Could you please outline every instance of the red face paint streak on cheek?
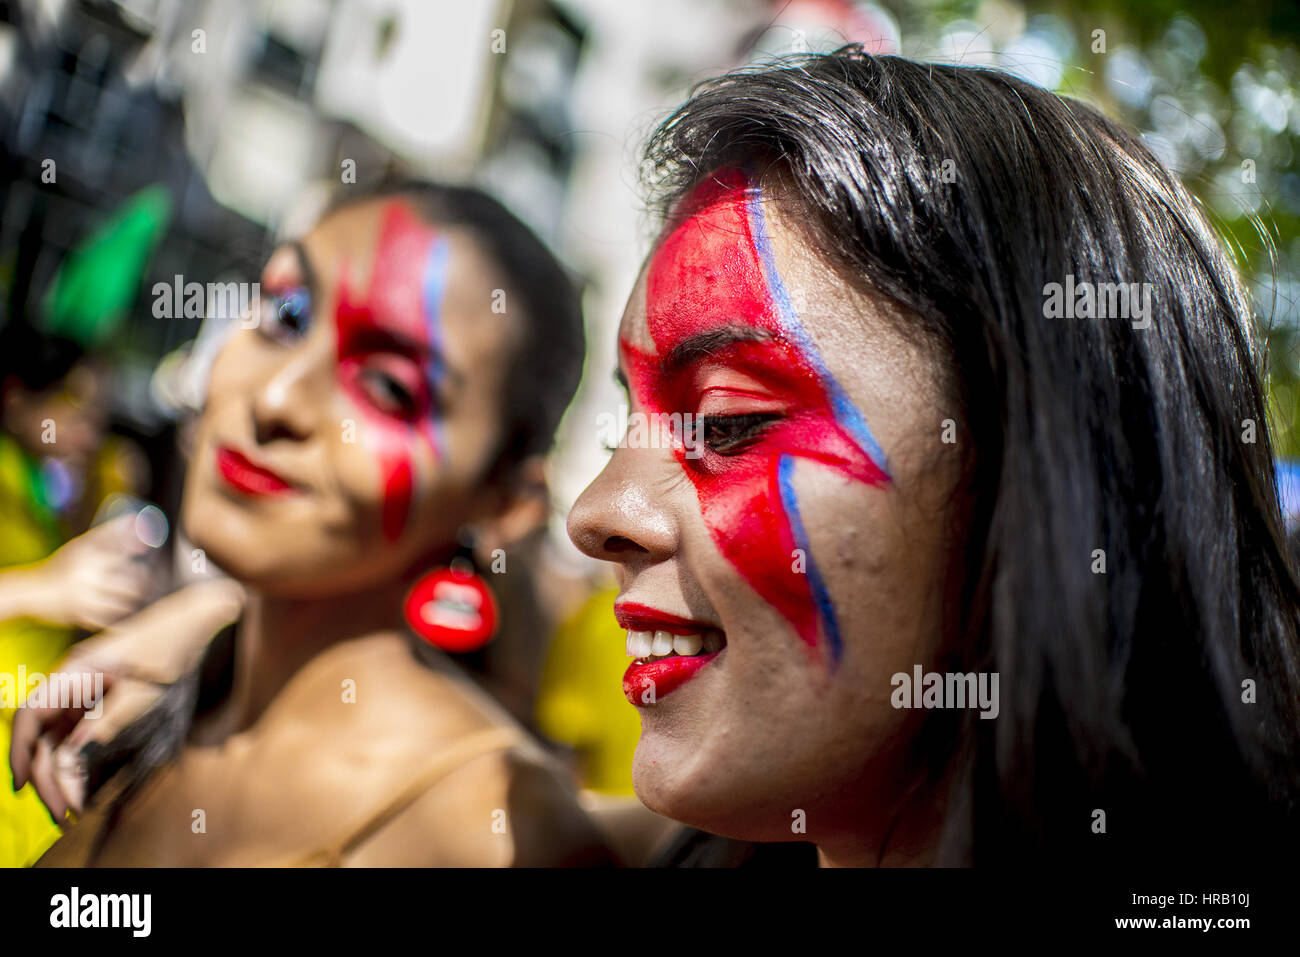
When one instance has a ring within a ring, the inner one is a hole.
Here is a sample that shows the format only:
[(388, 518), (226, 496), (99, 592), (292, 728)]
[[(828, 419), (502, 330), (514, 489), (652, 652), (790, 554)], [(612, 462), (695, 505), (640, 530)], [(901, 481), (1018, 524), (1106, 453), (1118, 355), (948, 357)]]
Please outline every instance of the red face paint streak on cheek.
[[(774, 384), (788, 411), (751, 449), (731, 457), (706, 452), (704, 459), (688, 459), (680, 448), (678, 458), (697, 491), (703, 518), (721, 552), (755, 591), (780, 612), (809, 647), (817, 648), (818, 612), (806, 574), (796, 570), (795, 536), (781, 496), (779, 464), (786, 455), (816, 461), (852, 479), (875, 484), (885, 481), (884, 474), (835, 419), (827, 391), (813, 363), (786, 335), (766, 283), (750, 228), (743, 190), (707, 186), (695, 200), (694, 211), (659, 246), (647, 274), (647, 318), (650, 334), (661, 355), (686, 336), (744, 323), (772, 334), (770, 339), (730, 346), (722, 357)], [(686, 380), (661, 375), (658, 358), (622, 343), (630, 384), (647, 411), (694, 412), (697, 399)]]
[[(782, 506), (777, 476), (781, 447), (768, 438), (759, 449), (718, 462), (687, 459), (684, 448), (675, 453), (697, 493), (704, 521), (721, 552), (752, 588), (789, 621), (803, 641), (815, 648), (817, 641), (817, 616), (805, 576), (794, 571), (794, 541), (788, 518)], [(624, 345), (630, 386), (648, 410), (668, 413), (691, 408), (669, 381), (657, 380), (657, 359)], [(795, 432), (809, 427), (805, 425), (790, 428)]]
[(378, 464), (382, 489), (381, 525), (385, 539), (395, 541), (404, 529), (409, 515), (413, 489), (412, 448), (417, 436), (412, 428), (397, 422), (372, 407), (368, 399), (356, 383), (356, 377), (360, 370), (357, 360), (345, 359), (339, 364), (339, 375), (344, 388), (352, 397), (355, 404), (367, 420), (366, 441)]
[(368, 353), (367, 336), (383, 323), (385, 328), (416, 343), (428, 344), (428, 327), (424, 320), (423, 271), (428, 250), (437, 233), (414, 217), (402, 204), (394, 202), (386, 207), (366, 298), (354, 298), (347, 281), (347, 263), (342, 267), (338, 290), (336, 316), (339, 381), (368, 421), (367, 438), (378, 463), (383, 492), (381, 525), (386, 540), (396, 540), (405, 528), (410, 513), (414, 483), (412, 452), (415, 441), (425, 441), (437, 459), (438, 452), (429, 418), (418, 425), (400, 421), (376, 409), (357, 384), (362, 362)]

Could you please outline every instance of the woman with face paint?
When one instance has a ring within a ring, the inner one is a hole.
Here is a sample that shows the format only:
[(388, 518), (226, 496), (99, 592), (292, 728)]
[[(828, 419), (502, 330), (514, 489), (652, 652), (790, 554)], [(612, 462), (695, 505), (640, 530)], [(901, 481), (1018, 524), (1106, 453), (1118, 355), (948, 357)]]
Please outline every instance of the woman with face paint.
[(852, 49), (708, 82), (652, 137), (648, 164), (667, 217), (621, 321), (618, 371), (639, 421), (570, 514), (569, 533), (583, 551), (616, 564), (622, 589), (613, 612), (628, 633), (625, 692), (642, 717), (633, 781), (646, 806), (694, 827), (665, 858), (675, 864), (762, 862), (764, 852), (736, 842), (802, 842), (790, 859), (826, 865), (1114, 863), (1278, 853), (1295, 848), (1300, 700), (1296, 577), (1285, 551), (1249, 302), (1233, 266), (1194, 201), (1138, 140), (1091, 109), (992, 70), (916, 64)]
[[(235, 580), (203, 583), (169, 596), (81, 652), (82, 667), (114, 673), (113, 658), (127, 646), (164, 676), (148, 682), (136, 671), (109, 689), (103, 723), (84, 721), (60, 744), (59, 714), (26, 714), (14, 735), (15, 785), (32, 779), (57, 817), (81, 811), (101, 780), (113, 776), (93, 802), (97, 817), (74, 826), (43, 862), (113, 865), (504, 865), (605, 863), (603, 843), (560, 773), (499, 704), (469, 681), (445, 654), (407, 639), (402, 610), (421, 575), (451, 563), (464, 529), (472, 529), (479, 543), (507, 545), (546, 514), (541, 462), (580, 375), (584, 339), (577, 293), (549, 251), (494, 200), (474, 190), (419, 184), (396, 186), (334, 208), (303, 239), (277, 248), (260, 277), (262, 311), (255, 328), (236, 329), (215, 361), (184, 490), (181, 522), (196, 548)], [(215, 641), (199, 668), (193, 651), (230, 621), (236, 621), (224, 660)], [(116, 713), (133, 719), (109, 740)], [(154, 706), (140, 719), (140, 700)]]

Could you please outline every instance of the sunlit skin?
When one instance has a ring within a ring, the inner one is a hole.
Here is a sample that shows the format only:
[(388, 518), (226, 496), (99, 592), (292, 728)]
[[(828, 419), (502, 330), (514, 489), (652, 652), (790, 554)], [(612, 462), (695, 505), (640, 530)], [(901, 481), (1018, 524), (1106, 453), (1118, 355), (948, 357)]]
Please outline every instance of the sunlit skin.
[[(440, 331), (442, 302), (447, 282), (450, 241), (419, 220), (401, 204), (390, 204), (384, 211), (375, 264), (366, 294), (361, 296), (346, 284), (346, 269), (340, 286), (335, 321), (340, 384), (349, 392), (369, 423), (384, 485), (383, 530), (388, 540), (399, 539), (410, 514), (413, 485), (413, 447), (422, 441), (436, 465), (443, 442), (439, 435), (442, 414), (436, 404), (446, 378)], [(388, 378), (382, 394), (375, 393), (375, 377)]]
[(633, 389), (642, 405), (662, 413), (692, 408), (705, 424), (705, 439), (717, 454), (700, 459), (677, 458), (699, 494), (702, 514), (720, 549), (748, 582), (769, 603), (777, 607), (811, 649), (823, 647), (833, 665), (842, 653), (837, 617), (825, 591), (816, 555), (811, 555), (790, 478), (798, 460), (815, 461), (853, 481), (882, 486), (888, 482), (883, 455), (857, 407), (850, 402), (808, 338), (778, 271), (773, 266), (760, 191), (744, 189), (744, 176), (735, 172), (705, 184), (690, 201), (699, 208), (664, 238), (648, 269), (646, 280), (646, 325), (657, 351), (651, 356), (624, 339), (620, 349)]
[[(620, 372), (629, 384), (632, 412), (692, 412), (705, 417), (705, 452), (692, 462), (678, 449), (620, 447), (571, 512), (569, 533), (585, 552), (616, 563), (624, 601), (721, 629), (727, 642), (719, 655), (671, 693), (639, 709), (643, 727), (632, 770), (638, 796), (654, 811), (713, 832), (749, 840), (812, 840), (827, 864), (926, 863), (937, 839), (938, 798), (908, 803), (882, 856), (883, 841), (915, 778), (908, 760), (914, 722), (890, 704), (890, 675), (932, 662), (941, 641), (952, 548), (949, 501), (960, 470), (954, 453), (940, 441), (943, 420), (952, 415), (935, 361), (906, 334), (906, 320), (879, 300), (860, 292), (815, 252), (793, 211), (729, 172), (695, 193), (657, 245), (631, 296), (620, 327)], [(793, 570), (801, 546), (813, 575)]]
[[(481, 321), (496, 276), (471, 239), (451, 230), (439, 235), (397, 207), (366, 204), (338, 212), (296, 246), (284, 246), (271, 257), (261, 279), (265, 314), (256, 330), (239, 330), (217, 359), (184, 498), (184, 525), (223, 568), (271, 593), (332, 592), (390, 578), (407, 570), (432, 544), (454, 542), (458, 527), (474, 520), (490, 506), (477, 482), (495, 451), (505, 368), (497, 359), (509, 323)], [(254, 499), (231, 491), (216, 472), (215, 452), (223, 446), (244, 452), (294, 485), (294, 493)], [(457, 268), (450, 270), (436, 307), (444, 332), (435, 352), (430, 351), (420, 309), (428, 243), (441, 242)], [(294, 319), (294, 297), (307, 292), (307, 317)], [(384, 275), (390, 257), (406, 269), (400, 281)], [(390, 246), (379, 260), (379, 284), (372, 286), (376, 247)], [(427, 373), (434, 362), (443, 370), (436, 377)], [(430, 439), (436, 429), (443, 448)]]
[[(195, 547), (244, 586), (232, 692), (222, 707), (198, 721), (179, 760), (156, 774), (123, 813), (94, 862), (103, 865), (236, 865), (287, 862), (330, 843), (402, 790), (435, 756), (474, 732), (511, 723), (502, 708), (440, 658), (429, 668), (416, 659), (401, 628), (402, 599), (416, 578), (450, 553), (458, 527), (471, 523), (489, 537), (524, 505), (508, 487), (482, 479), (500, 444), (506, 357), (519, 332), (515, 319), (488, 318), (492, 291), (506, 283), (465, 232), (429, 226), (398, 200), (374, 200), (346, 207), (270, 258), (260, 279), (266, 307), (257, 328), (237, 330), (216, 361), (185, 490), (183, 524)], [(600, 853), (599, 840), (558, 773), (530, 746), (489, 753), (468, 761), (350, 853), (344, 863), (366, 865), (490, 865), (583, 862)], [(181, 593), (150, 607), (130, 629), (191, 631), (198, 600)], [(207, 833), (197, 838), (191, 828), (192, 810), (206, 810)], [(490, 829), (497, 808), (510, 816), (507, 837)]]

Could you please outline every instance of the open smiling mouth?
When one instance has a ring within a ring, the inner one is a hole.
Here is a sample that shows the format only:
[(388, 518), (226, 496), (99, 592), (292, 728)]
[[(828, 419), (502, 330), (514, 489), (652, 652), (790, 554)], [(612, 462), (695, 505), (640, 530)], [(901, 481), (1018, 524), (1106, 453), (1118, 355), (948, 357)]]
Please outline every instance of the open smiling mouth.
[(638, 663), (654, 661), (673, 656), (689, 657), (717, 653), (726, 644), (721, 632), (713, 629), (703, 633), (676, 635), (663, 631), (628, 631), (627, 636), (627, 655), (638, 659)]
[(614, 609), (620, 624), (627, 629), (627, 654), (634, 659), (623, 676), (624, 694), (633, 705), (648, 706), (680, 687), (721, 654), (726, 645), (725, 633), (714, 627), (667, 614), (643, 605), (619, 602)]

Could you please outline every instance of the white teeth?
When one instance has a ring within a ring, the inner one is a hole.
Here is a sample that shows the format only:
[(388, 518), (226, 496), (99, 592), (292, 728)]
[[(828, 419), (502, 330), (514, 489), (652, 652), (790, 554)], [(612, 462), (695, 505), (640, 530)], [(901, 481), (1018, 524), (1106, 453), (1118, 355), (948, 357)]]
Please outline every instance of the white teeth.
[(703, 646), (703, 640), (701, 636), (697, 634), (691, 635), (682, 635), (674, 636), (672, 640), (672, 647), (678, 655), (691, 656), (698, 654)]
[(656, 659), (676, 654), (682, 656), (692, 656), (720, 651), (723, 646), (722, 635), (714, 629), (701, 634), (673, 635), (665, 631), (627, 631), (626, 650), (628, 656), (639, 659)]

